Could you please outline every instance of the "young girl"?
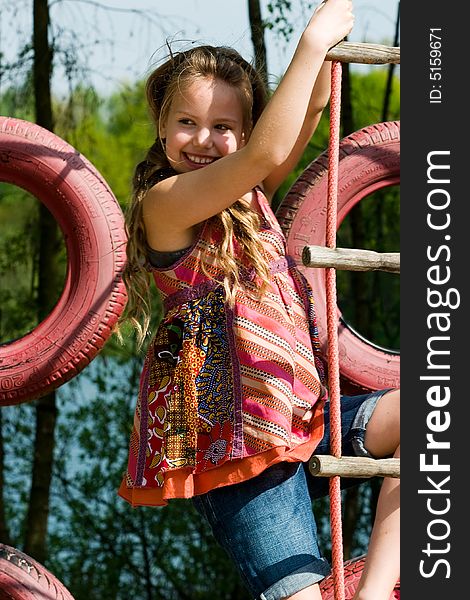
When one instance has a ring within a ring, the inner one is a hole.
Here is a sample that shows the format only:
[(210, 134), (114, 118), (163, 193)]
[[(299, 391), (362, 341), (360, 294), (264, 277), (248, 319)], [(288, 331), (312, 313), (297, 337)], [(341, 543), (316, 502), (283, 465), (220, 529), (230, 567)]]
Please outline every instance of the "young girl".
[[(330, 570), (320, 555), (311, 505), (319, 480), (308, 475), (307, 463), (313, 452), (329, 452), (328, 413), (311, 290), (292, 259), (285, 255), (286, 241), (268, 203), (274, 192), (298, 161), (315, 129), (329, 97), (329, 65), (323, 65), (327, 50), (349, 33), (354, 22), (350, 0), (330, 0), (315, 11), (302, 36), (288, 70), (268, 103), (261, 78), (233, 49), (204, 46), (176, 54), (151, 74), (147, 84), (147, 96), (156, 128), (156, 140), (135, 174), (135, 191), (129, 218), (128, 264), (125, 279), (129, 292), (128, 313), (144, 338), (149, 322), (148, 286), (150, 270), (163, 299), (164, 317), (146, 353), (130, 445), (128, 470), (118, 493), (133, 505), (165, 505), (171, 498), (191, 498), (239, 569), (253, 597), (273, 600), (283, 598), (321, 598), (318, 583)], [(388, 456), (396, 454), (399, 442), (399, 392), (385, 390), (367, 395), (342, 399), (343, 452)], [(398, 482), (388, 478), (383, 484), (366, 569), (355, 599), (388, 600), (398, 576)]]

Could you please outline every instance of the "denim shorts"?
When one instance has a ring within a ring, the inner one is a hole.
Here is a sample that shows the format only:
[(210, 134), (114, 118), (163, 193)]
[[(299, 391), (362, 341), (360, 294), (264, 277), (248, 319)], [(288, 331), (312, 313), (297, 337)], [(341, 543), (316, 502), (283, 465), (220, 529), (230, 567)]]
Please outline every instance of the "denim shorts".
[[(233, 560), (253, 598), (264, 600), (280, 600), (320, 581), (330, 572), (330, 566), (322, 556), (318, 546), (316, 525), (312, 510), (312, 499), (328, 494), (328, 478), (311, 476), (308, 470), (308, 463), (281, 462), (267, 469), (258, 476), (241, 483), (215, 489), (193, 499), (194, 505), (207, 521), (216, 539)], [(342, 455), (370, 456), (364, 446), (365, 428), (379, 398), (389, 390), (381, 390), (370, 394), (341, 397), (342, 445)], [(330, 454), (329, 407), (328, 401), (325, 406), (325, 434), (314, 454)], [(354, 485), (364, 480), (341, 480), (344, 485)]]

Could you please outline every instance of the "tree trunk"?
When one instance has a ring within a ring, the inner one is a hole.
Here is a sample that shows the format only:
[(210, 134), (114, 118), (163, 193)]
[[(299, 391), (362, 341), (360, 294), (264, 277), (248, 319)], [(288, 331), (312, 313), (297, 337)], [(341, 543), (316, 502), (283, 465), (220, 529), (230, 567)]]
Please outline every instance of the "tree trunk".
[(1, 408), (0, 411), (0, 542), (11, 546), (11, 542), (7, 525), (6, 521), (4, 499), (4, 447), (3, 438), (2, 415)]
[[(24, 549), (26, 553), (43, 563), (47, 556), (46, 538), (49, 509), (49, 498), (53, 464), (54, 436), (57, 412), (55, 395), (53, 391), (37, 401), (36, 410), (36, 423), (35, 446), (32, 474), (32, 481), (28, 508)], [(48, 41), (49, 11), (48, 0), (34, 0), (33, 16), (34, 76), (34, 91), (36, 118), (37, 123), (48, 130), (53, 131), (53, 121), (50, 84), (52, 72), (52, 60), (53, 52)], [(41, 203), (39, 211), (39, 261), (38, 302), (37, 306), (38, 320), (42, 321), (55, 304), (60, 286), (60, 278), (57, 256), (60, 245), (61, 235), (56, 222), (48, 210)]]
[[(390, 63), (388, 67), (387, 79), (385, 92), (384, 97), (383, 109), (382, 114), (382, 121), (384, 122), (388, 120), (389, 108), (395, 65), (394, 63)], [(397, 7), (397, 13), (395, 25), (395, 30), (393, 46), (397, 47), (399, 43), (400, 17), (400, 1)]]
[(342, 137), (349, 135), (355, 131), (354, 124), (354, 118), (352, 105), (351, 90), (350, 65), (349, 63), (342, 63), (341, 104), (341, 113)]
[(263, 22), (261, 12), (260, 0), (248, 0), (249, 15), (252, 43), (253, 43), (255, 59), (255, 67), (263, 79), (268, 88), (268, 79), (267, 54), (264, 33), (265, 28)]

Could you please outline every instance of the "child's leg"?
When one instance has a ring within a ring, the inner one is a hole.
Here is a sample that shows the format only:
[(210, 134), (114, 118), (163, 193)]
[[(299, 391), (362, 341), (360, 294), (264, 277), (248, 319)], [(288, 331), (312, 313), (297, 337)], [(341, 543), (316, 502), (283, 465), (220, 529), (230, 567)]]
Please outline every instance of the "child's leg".
[[(363, 573), (353, 600), (389, 600), (391, 594), (399, 575), (400, 480), (392, 478), (384, 478), (379, 497), (375, 520)], [(400, 393), (398, 389), (384, 395), (379, 401), (367, 426), (365, 441), (366, 448), (372, 455), (378, 458), (392, 455), (396, 457), (400, 456)]]
[[(240, 572), (253, 598), (262, 598), (266, 600), (277, 600), (290, 597), (320, 600), (317, 582), (321, 581), (330, 571), (327, 561), (322, 558), (318, 546), (316, 525), (312, 512), (304, 468), (301, 463), (282, 462), (267, 469), (257, 476), (244, 482), (217, 488), (192, 500), (196, 508), (206, 520), (219, 544), (225, 549)], [(296, 596), (308, 588), (317, 590), (317, 596), (311, 592), (306, 596)]]

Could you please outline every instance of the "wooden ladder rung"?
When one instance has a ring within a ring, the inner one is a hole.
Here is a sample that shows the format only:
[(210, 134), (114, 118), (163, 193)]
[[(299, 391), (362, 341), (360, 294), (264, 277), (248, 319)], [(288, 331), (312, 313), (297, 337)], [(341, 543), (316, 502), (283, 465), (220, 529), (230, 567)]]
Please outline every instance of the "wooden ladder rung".
[(400, 64), (400, 48), (377, 44), (363, 43), (341, 42), (330, 49), (326, 56), (326, 60), (335, 60), (346, 63), (375, 64)]
[(315, 455), (310, 458), (309, 469), (311, 474), (316, 476), (329, 477), (336, 476), (356, 478), (371, 477), (375, 476), (400, 478), (400, 458), (376, 459), (365, 457), (358, 457), (344, 456), (340, 458), (328, 455)]
[(400, 273), (400, 253), (380, 253), (370, 250), (338, 248), (330, 248), (322, 246), (304, 246), (302, 254), (302, 261), (305, 266), (310, 267), (314, 267), (327, 268), (332, 267), (340, 270), (361, 271), (368, 271), (379, 270), (394, 273)]

